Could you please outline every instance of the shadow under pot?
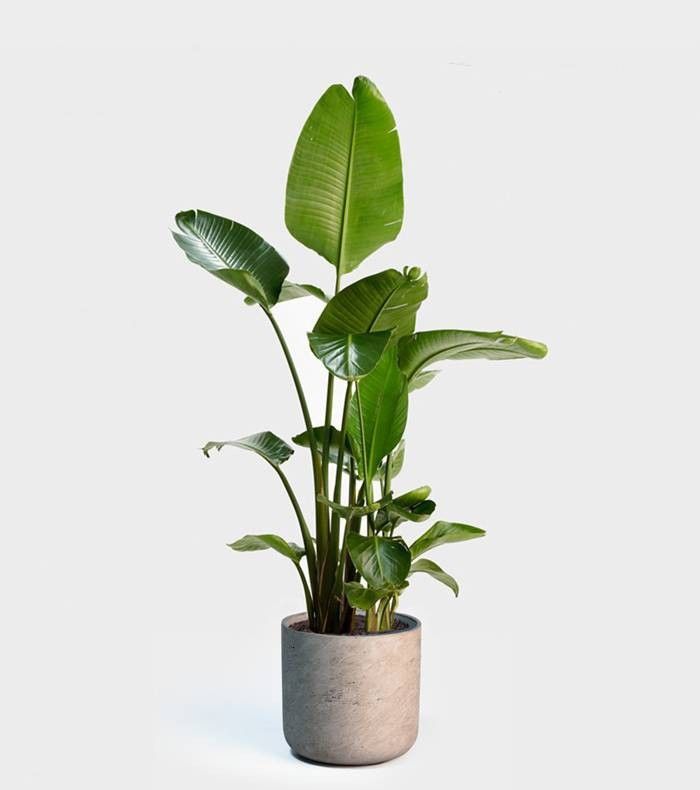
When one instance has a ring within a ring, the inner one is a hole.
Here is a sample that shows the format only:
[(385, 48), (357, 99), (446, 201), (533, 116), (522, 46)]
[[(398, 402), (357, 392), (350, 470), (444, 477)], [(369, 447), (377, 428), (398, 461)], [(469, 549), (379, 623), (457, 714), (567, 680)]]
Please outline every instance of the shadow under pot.
[(282, 622), (283, 725), (285, 738), (295, 755), (318, 762), (337, 765), (365, 765), (383, 762), (399, 756), (411, 748), (417, 738), (419, 713), (421, 623), (415, 618), (402, 614), (395, 615), (399, 627), (392, 631), (357, 635), (328, 635), (299, 629), (307, 623), (306, 613), (287, 616)]

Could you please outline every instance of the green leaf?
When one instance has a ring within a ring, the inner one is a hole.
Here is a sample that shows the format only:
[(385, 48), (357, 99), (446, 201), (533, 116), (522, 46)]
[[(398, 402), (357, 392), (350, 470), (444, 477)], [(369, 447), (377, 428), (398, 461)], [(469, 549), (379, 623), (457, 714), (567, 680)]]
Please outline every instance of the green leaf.
[(409, 382), (409, 392), (415, 391), (424, 387), (438, 375), (439, 371), (433, 370), (424, 370), (414, 375)]
[(236, 551), (254, 551), (272, 549), (292, 560), (297, 565), (305, 553), (304, 549), (296, 544), (289, 542), (278, 536), (273, 534), (262, 534), (260, 535), (246, 535), (231, 544), (227, 544), (230, 548)]
[[(521, 358), (543, 358), (547, 352), (547, 347), (541, 343), (513, 336), (504, 335), (500, 332), (476, 332), (464, 330), (434, 330), (436, 331), (421, 332), (402, 338), (399, 343), (399, 366), (411, 384), (428, 365), (443, 360), (452, 360), (482, 358), (495, 360)], [(417, 386), (422, 386), (428, 381), (424, 381)]]
[(273, 433), (267, 431), (248, 436), (240, 439), (220, 442), (209, 442), (201, 449), (208, 458), (212, 449), (219, 451), (225, 446), (233, 446), (254, 452), (274, 466), (278, 466), (283, 463), (294, 453), (294, 449)]
[[(340, 440), (340, 432), (335, 427), (331, 426), (330, 428), (329, 459), (331, 463), (337, 464), (339, 456)], [(318, 454), (322, 456), (322, 451), (325, 434), (325, 425), (312, 428)], [(310, 446), (309, 435), (307, 431), (292, 437), (292, 441), (299, 446), (307, 448)], [(345, 471), (349, 471), (350, 466), (351, 448), (346, 436), (343, 458), (343, 467)]]
[(249, 297), (270, 309), (278, 300), (283, 283), (290, 268), (277, 251), (253, 231), (240, 223), (200, 210), (189, 210), (177, 214), (175, 220), (180, 232), (172, 232), (175, 240), (191, 261), (242, 291)]
[(290, 233), (300, 242), (323, 256), (343, 274), (353, 270), (370, 254), (397, 236), (403, 220), (403, 188), (400, 150), (395, 121), (385, 101), (373, 83), (365, 77), (356, 77), (351, 95), (343, 85), (333, 85), (323, 95), (313, 109), (301, 132), (292, 159), (287, 183), (285, 220)]
[(366, 611), (372, 607), (379, 600), (383, 597), (383, 590), (374, 590), (364, 586), (359, 582), (345, 582), (344, 587), (344, 593), (351, 607), (361, 609)]
[(486, 534), (484, 530), (465, 524), (442, 521), (438, 521), (431, 527), (410, 546), (411, 556), (415, 558), (435, 547), (443, 544), (464, 541), (480, 537)]
[[(398, 367), (396, 359), (396, 347), (390, 347), (370, 374), (357, 383), (358, 390), (353, 395), (350, 406), (347, 429), (353, 449), (353, 454), (358, 463), (358, 475), (364, 479), (372, 479), (382, 460), (386, 456), (396, 447), (402, 437), (406, 425), (408, 406), (408, 392), (406, 379)], [(366, 460), (367, 470), (364, 470), (364, 460)]]
[(435, 579), (441, 582), (450, 588), (457, 597), (459, 593), (459, 587), (457, 582), (452, 576), (445, 572), (434, 562), (428, 559), (424, 558), (416, 561), (411, 565), (410, 574), (421, 572), (427, 573)]
[(398, 516), (398, 524), (402, 521), (418, 522), (422, 522), (428, 519), (432, 514), (436, 507), (436, 503), (432, 500), (427, 499), (409, 506), (402, 506), (395, 501), (388, 504), (387, 509), (389, 513)]
[(379, 510), (391, 500), (391, 494), (387, 495), (377, 502), (370, 505), (356, 506), (348, 506), (330, 500), (322, 494), (318, 494), (316, 498), (319, 502), (327, 506), (346, 520), (352, 518), (361, 517)]
[(394, 499), (392, 506), (397, 506), (405, 508), (409, 508), (422, 502), (430, 496), (431, 490), (430, 486), (425, 485), (414, 489)]
[(312, 330), (316, 333), (343, 335), (392, 330), (392, 342), (414, 331), (417, 310), (428, 295), (427, 277), (421, 274), (419, 269), (413, 268), (402, 274), (392, 268), (354, 282), (335, 295), (327, 304)]
[(388, 502), (377, 515), (375, 522), (375, 528), (382, 531), (393, 530), (401, 523), (405, 521), (420, 522), (427, 520), (434, 511), (436, 506), (435, 502), (427, 498), (430, 494), (431, 490), (429, 486), (422, 486), (406, 493)]
[[(282, 286), (278, 300), (279, 303), (309, 296), (314, 296), (326, 304), (329, 300), (328, 295), (320, 288), (311, 284), (298, 284), (285, 280)], [(256, 300), (250, 297), (245, 297), (244, 302), (249, 305), (256, 305)]]
[(341, 335), (317, 333), (309, 333), (308, 337), (311, 349), (314, 354), (333, 375), (346, 380), (354, 381), (367, 375), (374, 369), (389, 341), (391, 335), (389, 331), (352, 335)]
[(355, 566), (371, 588), (396, 588), (404, 582), (410, 569), (411, 555), (403, 540), (399, 538), (392, 538), (376, 536), (364, 536), (352, 531), (347, 537), (348, 551)]
[(344, 592), (351, 606), (366, 611), (372, 607), (376, 602), (389, 595), (398, 593), (409, 585), (406, 581), (394, 588), (382, 588), (376, 589), (363, 586), (360, 582), (344, 582)]
[(279, 302), (289, 301), (308, 296), (313, 296), (326, 304), (329, 300), (329, 296), (320, 288), (311, 284), (299, 284), (286, 281), (283, 284), (280, 295)]

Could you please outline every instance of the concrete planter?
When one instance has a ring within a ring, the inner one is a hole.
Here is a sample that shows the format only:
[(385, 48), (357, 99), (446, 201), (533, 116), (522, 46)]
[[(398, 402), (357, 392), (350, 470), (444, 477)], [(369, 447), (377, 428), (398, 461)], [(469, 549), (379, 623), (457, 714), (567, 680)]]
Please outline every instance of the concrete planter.
[(409, 627), (391, 632), (352, 636), (319, 634), (295, 630), (289, 626), (306, 620), (306, 614), (290, 615), (282, 621), (283, 724), (286, 741), (297, 755), (319, 762), (340, 765), (363, 765), (384, 762), (405, 753), (415, 742), (418, 730), (419, 705), (421, 623), (409, 615), (395, 615)]

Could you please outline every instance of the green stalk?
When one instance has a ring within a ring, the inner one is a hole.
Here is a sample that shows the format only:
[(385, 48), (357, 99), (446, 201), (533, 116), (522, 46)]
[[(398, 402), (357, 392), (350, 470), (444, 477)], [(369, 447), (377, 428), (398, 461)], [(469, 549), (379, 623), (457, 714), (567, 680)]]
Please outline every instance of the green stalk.
[[(342, 573), (344, 566), (344, 558), (339, 562), (340, 547), (339, 543), (340, 535), (340, 515), (332, 511), (331, 516), (330, 541), (329, 539), (327, 567), (333, 570), (333, 578), (328, 580), (332, 583), (330, 589), (333, 601), (342, 598)], [(347, 423), (352, 393), (352, 382), (347, 382), (339, 438), (339, 447), (334, 488), (333, 501), (340, 502), (342, 494), (342, 481)], [(335, 631), (339, 627), (341, 616), (341, 605), (336, 605), (335, 610), (335, 617), (332, 623)], [(322, 626), (323, 632), (329, 623), (330, 607), (325, 614)], [(346, 548), (345, 544), (347, 537), (348, 523), (347, 520), (343, 538), (343, 552)]]
[(310, 628), (315, 626), (315, 615), (314, 606), (310, 589), (304, 574), (299, 564), (294, 563), (300, 577), (303, 586), (309, 623)]
[(361, 387), (358, 381), (355, 386), (357, 397), (357, 402), (362, 452), (363, 475), (365, 479), (364, 485), (367, 504), (372, 506), (373, 500), (372, 481), (368, 479), (366, 439), (364, 422), (361, 399)]
[[(318, 494), (325, 494), (321, 459), (319, 455), (305, 394), (290, 351), (280, 327), (270, 310), (263, 307), (263, 311), (268, 318), (276, 334), (289, 368), (298, 397), (309, 441), (314, 481), (314, 495), (316, 519), (317, 547), (319, 559), (325, 557), (328, 542), (329, 530), (328, 508), (319, 503), (317, 499)], [(321, 603), (319, 595), (319, 573), (314, 562), (314, 573), (310, 564), (309, 569), (312, 588), (315, 592), (315, 604), (319, 615), (318, 608)], [(305, 546), (308, 558), (315, 555)], [(313, 543), (309, 542), (312, 550)]]
[[(347, 424), (352, 394), (352, 383), (348, 381), (344, 401), (340, 431), (339, 440), (339, 448), (334, 489), (333, 498), (334, 502), (340, 502), (342, 494), (342, 484), (346, 434), (347, 432)], [(331, 549), (334, 553), (334, 562), (337, 561), (338, 553), (338, 549), (340, 518), (339, 513), (333, 512), (331, 516), (331, 536), (330, 543)]]
[[(334, 376), (329, 372), (327, 379), (327, 387), (324, 426), (324, 436), (322, 454), (322, 466), (324, 482), (324, 490), (329, 492), (329, 459), (330, 431), (332, 419), (334, 384)], [(341, 275), (339, 265), (336, 269), (336, 275), (334, 291), (334, 295), (338, 293), (340, 286)]]
[(390, 489), (391, 483), (391, 474), (390, 467), (392, 452), (391, 452), (386, 456), (385, 465), (385, 472), (383, 488), (383, 496), (387, 495)]
[(323, 443), (322, 450), (322, 465), (324, 485), (324, 490), (329, 491), (329, 465), (330, 443), (333, 405), (334, 385), (334, 376), (328, 372), (324, 425)]
[(296, 496), (285, 474), (279, 466), (274, 464), (270, 464), (277, 473), (288, 495), (298, 521), (306, 554), (307, 563), (313, 592), (312, 597), (315, 604), (318, 600), (316, 555), (313, 541), (302, 511)]
[[(323, 510), (323, 529), (319, 529), (317, 534), (319, 563), (318, 564), (319, 590), (319, 611), (321, 622), (321, 632), (326, 632), (331, 609), (334, 575), (334, 557), (337, 557), (337, 547), (334, 547), (329, 528), (329, 509), (324, 505), (319, 505)], [(334, 377), (329, 372), (327, 380), (326, 403), (324, 421), (324, 429), (321, 461), (322, 493), (329, 492), (329, 468), (330, 440), (333, 406), (334, 384)], [(334, 293), (338, 293), (341, 279), (340, 264), (336, 268), (336, 275)], [(320, 516), (317, 503), (317, 521)]]

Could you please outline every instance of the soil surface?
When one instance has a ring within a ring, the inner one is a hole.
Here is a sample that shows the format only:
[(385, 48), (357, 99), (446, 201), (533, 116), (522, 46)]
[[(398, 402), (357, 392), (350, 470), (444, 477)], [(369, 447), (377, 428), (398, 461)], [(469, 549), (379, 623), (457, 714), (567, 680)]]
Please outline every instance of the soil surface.
[[(347, 636), (365, 635), (365, 617), (361, 615), (354, 616), (352, 630), (347, 634), (342, 634)], [(302, 632), (310, 632), (308, 621), (304, 620), (293, 624), (289, 626), (291, 629)], [(400, 631), (409, 628), (409, 624), (396, 618), (395, 617), (391, 631)], [(376, 633), (389, 633), (386, 631)]]

